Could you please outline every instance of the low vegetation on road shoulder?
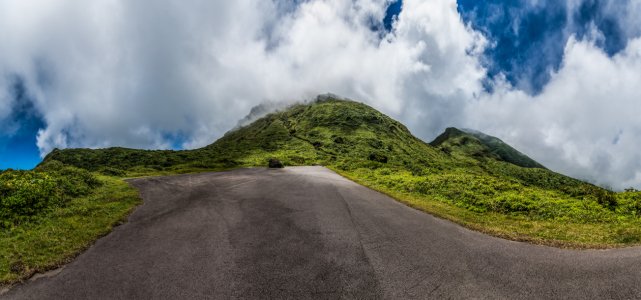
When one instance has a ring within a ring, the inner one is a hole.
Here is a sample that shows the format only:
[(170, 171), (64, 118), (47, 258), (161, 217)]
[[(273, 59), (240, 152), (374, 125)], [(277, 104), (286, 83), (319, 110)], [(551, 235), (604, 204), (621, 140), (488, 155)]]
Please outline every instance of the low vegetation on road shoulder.
[[(586, 194), (581, 198), (563, 193), (559, 191), (528, 187), (519, 182), (486, 177), (451, 174), (440, 174), (428, 176), (414, 176), (409, 172), (403, 170), (375, 169), (360, 168), (355, 170), (345, 171), (331, 165), (327, 166), (346, 178), (385, 194), (404, 204), (458, 224), (469, 229), (505, 239), (569, 249), (604, 249), (641, 245), (641, 220), (638, 215), (639, 209), (637, 202), (641, 199), (641, 192), (629, 190), (623, 193), (616, 193), (617, 207), (613, 208), (606, 204), (599, 203), (594, 195)], [(585, 187), (589, 190), (595, 187)]]
[(311, 103), (295, 105), (260, 118), (248, 125), (235, 128), (212, 144), (199, 149), (179, 151), (166, 150), (158, 151), (120, 148), (55, 150), (46, 156), (42, 166), (58, 160), (65, 165), (111, 176), (141, 177), (216, 171), (253, 166), (266, 167), (271, 159), (278, 159), (285, 166), (325, 165), (357, 182), (387, 194), (409, 205), (475, 230), (504, 238), (560, 247), (581, 249), (632, 246), (641, 244), (641, 193), (633, 189), (616, 192), (551, 171), (498, 139), (478, 133), (472, 135), (452, 127), (429, 144), (413, 136), (404, 125), (364, 104), (325, 96)]
[(128, 216), (141, 201), (137, 190), (119, 178), (101, 175), (53, 162), (31, 171), (20, 171), (6, 170), (0, 173), (0, 193), (2, 197), (2, 218), (0, 232), (0, 285), (9, 285), (25, 280), (37, 272), (44, 272), (63, 265), (94, 243), (96, 239), (109, 233), (113, 227), (126, 222)]

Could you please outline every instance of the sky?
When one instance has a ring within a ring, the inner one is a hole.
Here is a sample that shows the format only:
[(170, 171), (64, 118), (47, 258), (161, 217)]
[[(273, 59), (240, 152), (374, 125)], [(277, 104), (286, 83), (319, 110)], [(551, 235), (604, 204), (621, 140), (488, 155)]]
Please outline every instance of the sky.
[(641, 0), (511, 0), (507, 1), (439, 0), (249, 0), (227, 1), (181, 0), (134, 1), (116, 0), (9, 0), (0, 2), (0, 168), (31, 169), (54, 148), (98, 148), (118, 146), (146, 149), (192, 149), (210, 144), (236, 125), (254, 106), (267, 102), (296, 102), (329, 92), (366, 103), (408, 126), (412, 133), (428, 143), (448, 127), (473, 128), (497, 137), (556, 172), (617, 189), (641, 186), (641, 117)]

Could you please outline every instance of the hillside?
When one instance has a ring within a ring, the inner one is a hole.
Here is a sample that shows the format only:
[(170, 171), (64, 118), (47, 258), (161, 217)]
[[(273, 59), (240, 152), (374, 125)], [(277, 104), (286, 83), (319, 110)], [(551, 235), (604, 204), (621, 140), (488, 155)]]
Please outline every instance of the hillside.
[[(565, 186), (581, 186), (585, 183), (557, 173), (551, 172), (541, 166), (540, 170), (520, 168), (519, 164), (527, 167), (539, 164), (507, 145), (492, 137), (481, 139), (455, 128), (449, 128), (429, 145), (412, 135), (404, 125), (364, 104), (331, 96), (323, 95), (308, 103), (289, 106), (282, 109), (270, 108), (274, 113), (259, 118), (248, 125), (237, 127), (212, 144), (199, 149), (178, 151), (168, 150), (142, 150), (117, 147), (104, 149), (56, 149), (46, 156), (43, 162), (59, 161), (67, 165), (112, 175), (124, 172), (131, 174), (141, 174), (157, 172), (181, 173), (190, 172), (196, 169), (211, 170), (226, 169), (243, 166), (264, 166), (270, 158), (279, 158), (286, 166), (305, 165), (332, 165), (345, 171), (361, 167), (374, 168), (385, 166), (404, 169), (417, 176), (447, 172), (463, 174), (481, 174), (504, 177), (519, 181), (525, 185), (556, 189)], [(488, 141), (492, 148), (482, 141)]]
[(472, 129), (460, 129), (450, 127), (433, 141), (429, 144), (449, 153), (457, 153), (460, 155), (466, 155), (471, 156), (477, 159), (489, 159), (499, 161), (504, 161), (520, 167), (529, 168), (536, 168), (548, 170), (547, 168), (497, 138)]
[(329, 164), (334, 162), (353, 161), (401, 164), (404, 165), (414, 163), (428, 165), (428, 161), (438, 167), (440, 163), (451, 160), (446, 154), (435, 149), (412, 135), (405, 126), (368, 106), (357, 102), (323, 97), (311, 103), (293, 106), (288, 109), (262, 117), (252, 123), (229, 132), (212, 144), (200, 149), (179, 151), (167, 150), (141, 150), (116, 147), (105, 149), (56, 149), (46, 156), (43, 163), (54, 160), (92, 171), (97, 171), (107, 168), (115, 168), (127, 171), (146, 169), (164, 170), (182, 166), (211, 168), (222, 167), (231, 167), (243, 164), (254, 164), (263, 165), (265, 160), (273, 156), (282, 160), (286, 165)]
[(491, 160), (504, 161), (501, 157), (495, 153), (490, 148), (477, 138), (466, 133), (454, 127), (450, 127), (445, 130), (445, 132), (440, 135), (433, 141), (429, 143), (432, 146), (438, 148), (438, 149), (447, 153), (462, 156), (469, 156), (476, 159), (485, 160), (489, 159)]
[[(278, 109), (270, 108), (273, 112), (261, 117), (256, 114), (249, 116), (235, 128), (210, 145), (199, 149), (179, 151), (154, 151), (120, 148), (55, 150), (45, 157), (43, 164), (56, 161), (79, 168), (114, 176), (151, 176), (213, 171), (252, 166), (266, 166), (270, 159), (277, 158), (286, 166), (311, 165), (324, 165), (355, 181), (395, 197), (400, 201), (471, 228), (504, 237), (514, 238), (509, 234), (495, 232), (517, 232), (540, 238), (612, 243), (622, 241), (629, 244), (641, 241), (641, 230), (630, 226), (639, 222), (641, 213), (641, 193), (632, 190), (625, 193), (615, 193), (551, 171), (494, 137), (449, 128), (429, 145), (412, 135), (404, 125), (364, 104), (330, 96), (321, 96), (312, 101)], [(617, 231), (601, 226), (587, 228), (588, 224), (607, 224), (622, 229)], [(565, 224), (563, 231), (556, 231), (560, 224)], [(486, 231), (490, 227), (497, 231)]]
[(462, 131), (477, 138), (504, 161), (508, 162), (521, 167), (547, 169), (546, 167), (520, 152), (501, 140), (495, 137), (486, 134), (476, 130), (463, 128)]

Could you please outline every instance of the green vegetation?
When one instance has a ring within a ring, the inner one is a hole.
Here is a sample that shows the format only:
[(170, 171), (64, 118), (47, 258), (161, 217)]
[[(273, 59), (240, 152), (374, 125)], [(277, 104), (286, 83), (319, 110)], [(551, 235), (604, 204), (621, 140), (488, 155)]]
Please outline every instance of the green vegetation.
[(8, 170), (0, 173), (0, 196), (2, 200), (0, 204), (0, 217), (3, 221), (0, 227), (9, 228), (31, 219), (37, 219), (37, 215), (50, 211), (57, 207), (64, 207), (74, 198), (87, 195), (94, 189), (102, 184), (95, 176), (87, 171), (70, 166), (65, 166), (55, 160), (43, 165), (36, 171), (18, 171)]
[(547, 169), (547, 168), (505, 143), (501, 140), (497, 138), (472, 129), (462, 129), (468, 134), (477, 138), (490, 149), (494, 153), (499, 156), (502, 160), (521, 167)]
[(32, 171), (21, 171), (7, 170), (0, 172), (0, 194), (1, 198), (0, 227), (0, 284), (7, 285), (26, 279), (36, 272), (43, 272), (58, 267), (67, 262), (89, 246), (98, 238), (110, 232), (112, 227), (125, 222), (128, 215), (141, 201), (136, 190), (124, 181), (108, 176), (103, 176), (54, 161), (47, 161)]
[[(372, 171), (365, 169), (355, 172), (345, 172), (339, 169), (333, 169), (340, 174), (361, 184), (386, 194), (411, 207), (425, 211), (437, 217), (447, 219), (467, 228), (497, 237), (518, 241), (563, 248), (580, 249), (603, 249), (639, 245), (641, 234), (641, 222), (638, 217), (639, 191), (629, 191), (617, 194), (622, 211), (604, 211), (602, 205), (594, 205), (594, 198), (588, 197), (582, 201), (596, 211), (592, 214), (583, 214), (586, 218), (576, 221), (560, 216), (554, 218), (539, 214), (530, 214), (519, 209), (514, 210), (514, 203), (507, 206), (511, 213), (487, 211), (483, 212), (473, 211), (477, 206), (458, 205), (445, 193), (434, 198), (426, 197), (425, 190), (417, 190), (413, 188), (420, 180), (412, 177), (408, 172), (392, 176), (380, 176), (387, 173), (393, 174), (394, 170), (380, 170)], [(564, 213), (563, 208), (577, 203), (568, 198), (563, 199), (564, 195), (557, 195), (557, 203), (548, 203), (550, 210), (568, 215), (582, 215), (577, 211), (586, 211), (580, 207), (572, 213)], [(589, 222), (590, 217), (603, 221)], [(483, 188), (491, 189), (491, 185), (483, 184)], [(597, 212), (604, 212), (606, 216), (599, 216)], [(502, 208), (497, 207), (499, 211), (506, 211)], [(616, 217), (622, 212), (622, 218)], [(396, 186), (390, 183), (396, 181)], [(432, 193), (438, 194), (438, 190)], [(496, 201), (500, 205), (502, 201)]]
[[(401, 201), (412, 199), (413, 206), (477, 230), (504, 237), (516, 234), (520, 240), (545, 240), (556, 246), (573, 247), (616, 247), (641, 243), (640, 219), (641, 209), (641, 193), (631, 190), (624, 193), (615, 193), (551, 171), (496, 138), (469, 130), (472, 134), (451, 127), (429, 145), (413, 136), (405, 126), (364, 104), (321, 96), (314, 103), (293, 106), (285, 110), (265, 116), (249, 125), (230, 132), (214, 143), (201, 149), (185, 151), (152, 151), (118, 148), (93, 150), (85, 149), (55, 150), (45, 158), (45, 162), (53, 159), (76, 167), (105, 173), (106, 167), (121, 170), (131, 176), (170, 174), (225, 169), (248, 166), (266, 166), (270, 159), (277, 158), (286, 166), (309, 165), (325, 165), (356, 181), (388, 194)], [(488, 225), (487, 219), (503, 220)], [(425, 207), (441, 207), (445, 210), (432, 210)], [(543, 227), (533, 224), (549, 224)]]
[(641, 244), (641, 192), (631, 189), (621, 193), (615, 193), (551, 171), (495, 138), (450, 128), (429, 145), (412, 135), (405, 126), (364, 104), (319, 96), (316, 102), (293, 106), (285, 110), (265, 116), (248, 125), (229, 132), (213, 144), (199, 149), (180, 151), (155, 151), (120, 148), (53, 150), (36, 169), (29, 171), (6, 170), (0, 174), (0, 275), (4, 284), (22, 280), (37, 271), (48, 270), (64, 263), (121, 222), (140, 201), (135, 190), (121, 179), (125, 177), (153, 176), (223, 170), (249, 166), (266, 166), (271, 159), (279, 159), (285, 166), (324, 165), (357, 182), (387, 194), (408, 205), (475, 230), (503, 238), (568, 248), (608, 248)]
[(468, 156), (472, 156), (478, 159), (486, 158), (491, 160), (504, 161), (520, 167), (529, 168), (538, 168), (548, 170), (544, 166), (528, 157), (497, 138), (475, 130), (467, 129), (460, 130), (456, 128), (451, 127), (429, 144), (443, 151), (450, 153), (452, 152)]

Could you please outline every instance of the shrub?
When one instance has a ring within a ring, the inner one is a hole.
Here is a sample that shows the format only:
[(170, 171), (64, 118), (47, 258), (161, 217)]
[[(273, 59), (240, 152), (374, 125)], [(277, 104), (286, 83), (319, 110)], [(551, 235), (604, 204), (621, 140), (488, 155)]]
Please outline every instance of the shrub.
[(57, 160), (51, 160), (42, 163), (36, 167), (37, 172), (38, 171), (57, 171), (63, 168), (64, 168), (65, 165), (61, 162)]
[(383, 163), (387, 163), (388, 159), (387, 156), (384, 155), (378, 152), (372, 152), (368, 157), (369, 160), (378, 162)]
[(336, 165), (336, 169), (337, 168), (344, 171), (348, 171), (352, 170), (351, 165), (349, 163), (341, 162)]
[(421, 166), (414, 164), (410, 164), (406, 166), (406, 168), (409, 172), (410, 171), (413, 176), (422, 176), (426, 174), (427, 173), (425, 169)]
[(617, 202), (616, 193), (608, 190), (597, 188), (593, 190), (593, 194), (596, 198), (598, 203), (604, 206), (605, 207), (612, 209), (617, 206)]
[(300, 156), (290, 156), (289, 159), (292, 163), (302, 165), (306, 164), (305, 163), (305, 158)]
[(368, 138), (369, 139), (366, 139), (367, 144), (373, 148), (379, 149), (383, 147), (383, 143), (380, 140)]
[[(162, 171), (164, 169), (161, 165), (157, 165), (157, 164), (155, 165), (149, 165), (149, 167), (153, 169), (158, 171)], [(196, 162), (192, 164), (192, 166), (197, 167), (197, 165), (202, 164), (202, 162)]]
[(635, 217), (641, 217), (641, 196), (636, 195), (638, 196), (634, 197), (628, 207), (629, 211), (633, 213)]
[(107, 167), (103, 167), (100, 171), (101, 174), (109, 176), (114, 176), (121, 177), (126, 176), (126, 172), (123, 170), (115, 168)]
[(388, 168), (382, 168), (377, 171), (379, 175), (386, 176), (384, 175), (389, 175), (391, 174), (391, 170)]
[(57, 183), (55, 179), (47, 174), (21, 171), (15, 172), (4, 172), (0, 181), (0, 218), (7, 218), (34, 215), (53, 205), (62, 204), (63, 200), (62, 195), (65, 188)]
[(4, 218), (3, 225), (7, 220), (20, 219), (24, 216), (33, 216), (57, 206), (64, 206), (72, 198), (87, 195), (95, 188), (103, 184), (93, 174), (85, 170), (63, 165), (58, 162), (51, 163), (31, 171), (4, 171), (0, 176), (0, 220)]

